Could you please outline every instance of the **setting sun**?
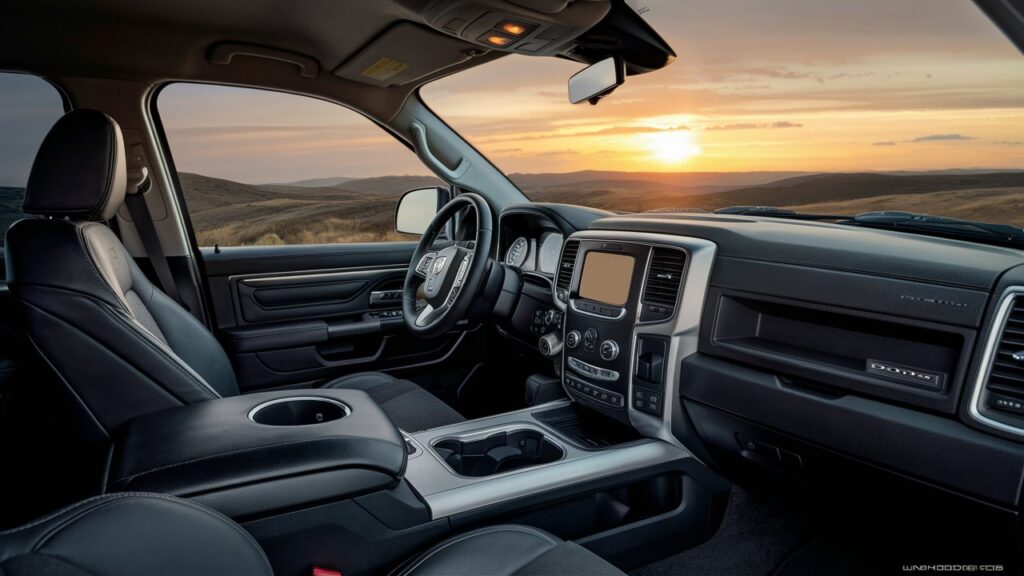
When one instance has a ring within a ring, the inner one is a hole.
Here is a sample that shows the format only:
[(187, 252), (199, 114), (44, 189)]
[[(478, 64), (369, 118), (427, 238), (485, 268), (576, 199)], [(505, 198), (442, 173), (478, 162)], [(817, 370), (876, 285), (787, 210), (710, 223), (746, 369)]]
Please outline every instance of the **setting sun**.
[(687, 131), (677, 130), (675, 131), (661, 132), (647, 135), (646, 147), (655, 159), (667, 163), (678, 163), (686, 160), (701, 153), (701, 148), (697, 145), (694, 133)]

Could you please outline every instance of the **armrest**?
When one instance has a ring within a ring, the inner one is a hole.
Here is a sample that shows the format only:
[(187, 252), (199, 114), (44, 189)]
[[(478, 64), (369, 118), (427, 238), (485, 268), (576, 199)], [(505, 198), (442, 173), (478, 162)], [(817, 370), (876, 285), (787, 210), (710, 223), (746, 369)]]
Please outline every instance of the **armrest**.
[[(110, 491), (147, 491), (192, 498), (236, 518), (343, 497), (393, 485), (404, 473), (406, 454), (404, 441), (397, 429), (364, 391), (318, 389), (268, 392), (214, 400), (141, 416), (129, 422), (117, 442), (107, 484)], [(295, 398), (316, 399), (320, 402), (295, 402)]]

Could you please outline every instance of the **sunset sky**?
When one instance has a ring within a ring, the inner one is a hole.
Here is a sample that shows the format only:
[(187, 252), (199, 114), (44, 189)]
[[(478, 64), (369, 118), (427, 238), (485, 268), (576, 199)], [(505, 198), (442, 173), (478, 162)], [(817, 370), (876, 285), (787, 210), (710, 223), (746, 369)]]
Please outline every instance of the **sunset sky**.
[[(430, 106), (506, 172), (563, 172), (587, 169), (643, 171), (831, 171), (972, 168), (1024, 168), (1024, 56), (967, 0), (630, 0), (677, 51), (678, 59), (663, 70), (632, 78), (597, 106), (568, 104), (565, 81), (582, 66), (565, 60), (511, 56), (424, 86), (421, 94)], [(365, 119), (340, 106), (296, 96), (227, 87), (178, 84), (163, 90), (158, 106), (178, 169), (255, 184), (337, 176), (357, 177), (427, 172), (410, 152)], [(60, 112), (56, 92), (38, 80), (0, 80), (0, 109), (9, 113), (16, 129), (0, 131), (0, 185), (23, 185), (35, 148), (25, 144), (26, 133), (39, 140)]]
[(589, 168), (664, 171), (822, 170), (827, 171), (1003, 167), (1024, 168), (1024, 58), (972, 3), (964, 0), (636, 0), (632, 6), (648, 8), (644, 16), (676, 50), (679, 59), (661, 71), (634, 77), (598, 105), (566, 105), (565, 80), (580, 67), (570, 62), (512, 57), (436, 82), (422, 90), (426, 101), (503, 169), (510, 172), (567, 171)]

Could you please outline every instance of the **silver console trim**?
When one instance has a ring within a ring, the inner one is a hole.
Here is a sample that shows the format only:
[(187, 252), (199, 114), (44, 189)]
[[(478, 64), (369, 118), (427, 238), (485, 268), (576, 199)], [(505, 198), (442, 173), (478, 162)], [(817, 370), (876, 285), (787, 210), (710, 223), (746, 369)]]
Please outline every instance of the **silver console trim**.
[[(472, 479), (477, 478), (491, 479), (498, 478), (524, 470), (530, 470), (559, 463), (565, 458), (567, 451), (565, 446), (561, 439), (555, 437), (546, 430), (527, 422), (520, 422), (511, 424), (473, 430), (461, 433), (438, 436), (430, 441), (430, 453), (437, 460), (453, 475), (460, 478)], [(480, 477), (462, 475), (454, 471), (436, 451), (436, 444), (448, 440), (472, 441), (476, 439), (485, 438), (494, 434), (505, 432), (513, 432), (521, 430), (529, 430), (542, 434), (555, 444), (561, 451), (561, 456), (557, 459), (546, 463), (528, 467), (516, 469), (498, 474)]]
[[(351, 414), (351, 410), (347, 404), (335, 399), (326, 397), (305, 395), (307, 396), (292, 396), (279, 398), (267, 401), (259, 404), (250, 410), (247, 415), (248, 419), (254, 423), (264, 425), (254, 420), (256, 414), (269, 406), (284, 403), (298, 401), (320, 401), (338, 406), (343, 410), (345, 418)], [(308, 424), (306, 425), (315, 425), (320, 423)]]
[(500, 503), (549, 491), (611, 475), (615, 475), (648, 468), (676, 458), (691, 456), (674, 445), (655, 440), (647, 440), (640, 443), (598, 451), (569, 460), (511, 472), (500, 477), (485, 477), (482, 482), (425, 496), (434, 519), (446, 517)]
[[(588, 450), (577, 446), (556, 430), (537, 420), (532, 413), (571, 405), (570, 400), (559, 400), (525, 409), (423, 431), (407, 435), (433, 457), (408, 459), (405, 477), (426, 502), (434, 520), (514, 499), (546, 492), (554, 489), (624, 472), (647, 468), (670, 461), (693, 456), (685, 448), (653, 439), (643, 439), (600, 450)], [(518, 426), (526, 426), (537, 429), (559, 444), (564, 453), (561, 459), (550, 463), (510, 471), (499, 475), (483, 477), (464, 477), (455, 475), (432, 450), (433, 443), (443, 438), (470, 436)]]
[(1024, 429), (1000, 422), (984, 415), (981, 411), (981, 397), (985, 386), (990, 376), (999, 339), (1010, 313), (1015, 298), (1024, 295), (1024, 286), (1014, 286), (1006, 289), (1002, 295), (990, 330), (987, 337), (978, 375), (974, 382), (968, 411), (971, 418), (982, 425), (1016, 436), (1024, 437)]
[[(688, 255), (681, 287), (681, 296), (672, 317), (663, 321), (640, 323), (641, 305), (638, 300), (630, 352), (631, 356), (627, 389), (628, 402), (626, 407), (630, 422), (641, 434), (683, 447), (673, 432), (673, 422), (686, 419), (679, 399), (680, 383), (680, 367), (683, 359), (697, 352), (701, 319), (718, 245), (708, 240), (685, 236), (640, 232), (589, 230), (575, 233), (565, 240), (592, 241), (609, 241), (638, 244), (648, 246), (681, 249)], [(646, 334), (666, 336), (669, 340), (669, 348), (666, 360), (665, 389), (662, 418), (653, 417), (632, 407), (633, 385), (638, 337)], [(651, 260), (650, 253), (644, 268), (639, 299), (642, 297)], [(574, 269), (573, 281), (579, 270)]]

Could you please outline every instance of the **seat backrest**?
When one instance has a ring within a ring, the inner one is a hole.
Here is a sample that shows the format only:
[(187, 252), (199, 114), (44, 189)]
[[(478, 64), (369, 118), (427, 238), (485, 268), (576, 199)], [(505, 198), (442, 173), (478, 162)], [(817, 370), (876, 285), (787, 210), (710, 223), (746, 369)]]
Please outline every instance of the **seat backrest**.
[(149, 281), (105, 222), (113, 217), (125, 200), (126, 179), (124, 146), (119, 127), (109, 116), (95, 110), (72, 110), (55, 124), (40, 147), (26, 189), (23, 211), (43, 217), (27, 218), (12, 225), (5, 238), (7, 281), (28, 337), (107, 436), (127, 420), (140, 414), (239, 393), (233, 371), (223, 348), (201, 323)]
[(23, 526), (0, 532), (0, 574), (12, 576), (93, 576), (102, 575), (147, 576), (216, 575), (240, 574), (255, 576), (272, 576), (271, 568), (265, 555), (255, 540), (237, 524), (219, 513), (192, 502), (158, 494), (119, 493), (86, 500)]

